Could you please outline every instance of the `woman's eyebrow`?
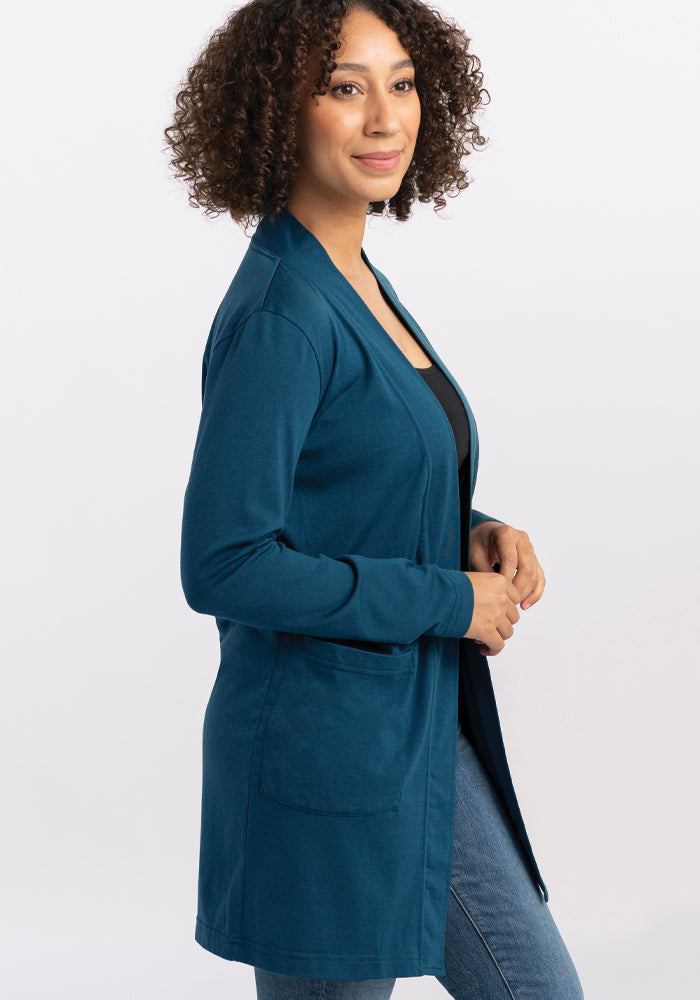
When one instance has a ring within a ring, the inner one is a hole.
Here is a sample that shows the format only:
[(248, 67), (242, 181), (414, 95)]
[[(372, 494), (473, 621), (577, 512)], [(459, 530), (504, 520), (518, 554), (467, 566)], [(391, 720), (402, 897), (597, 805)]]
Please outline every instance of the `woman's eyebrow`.
[[(359, 63), (343, 62), (336, 63), (336, 69), (348, 70), (358, 72), (369, 72), (369, 67)], [(410, 59), (404, 59), (394, 64), (389, 68), (393, 71), (402, 68), (414, 67), (413, 61)]]

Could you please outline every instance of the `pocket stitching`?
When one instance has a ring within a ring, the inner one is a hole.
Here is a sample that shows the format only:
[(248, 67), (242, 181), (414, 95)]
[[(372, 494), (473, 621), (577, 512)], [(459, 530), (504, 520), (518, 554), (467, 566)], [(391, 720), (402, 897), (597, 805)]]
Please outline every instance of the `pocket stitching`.
[[(263, 788), (265, 772), (266, 748), (268, 732), (275, 719), (275, 710), (278, 706), (285, 679), (290, 667), (290, 662), (295, 652), (304, 660), (311, 660), (329, 667), (361, 675), (391, 678), (407, 675), (414, 676), (416, 671), (416, 652), (411, 650), (398, 654), (384, 653), (376, 655), (373, 651), (359, 650), (355, 647), (339, 647), (347, 649), (352, 649), (353, 653), (369, 653), (370, 657), (377, 655), (386, 657), (397, 656), (408, 658), (408, 666), (395, 669), (376, 669), (361, 667), (309, 653), (302, 645), (292, 641), (279, 684), (267, 718), (262, 741), (258, 789), (261, 794), (286, 806), (317, 815), (376, 815), (398, 811), (405, 781), (406, 760), (405, 749), (405, 716), (400, 728), (401, 779), (396, 804), (374, 808), (362, 808), (355, 806), (339, 809), (317, 808), (292, 801), (291, 797), (283, 798), (273, 792)], [(274, 761), (267, 756), (267, 777), (270, 778), (270, 767), (274, 768)]]
[(397, 676), (401, 674), (408, 673), (413, 674), (415, 671), (415, 664), (405, 667), (401, 667), (394, 670), (367, 668), (353, 664), (347, 665), (342, 662), (324, 658), (310, 653), (304, 653), (304, 659), (314, 660), (334, 668), (350, 672), (383, 676)]
[[(415, 648), (407, 649), (400, 652), (384, 652), (363, 649), (355, 646), (351, 646), (303, 633), (296, 633), (293, 637), (292, 646), (306, 656), (324, 660), (324, 662), (342, 663), (341, 651), (346, 655), (351, 663), (357, 658), (356, 665), (362, 667), (362, 660), (365, 659), (369, 662), (375, 661), (379, 667), (380, 661), (386, 661), (388, 666), (392, 660), (397, 661), (406, 660), (414, 670), (417, 652)], [(331, 649), (337, 650), (339, 655), (335, 658), (329, 654)], [(323, 649), (318, 649), (319, 644), (328, 648), (328, 655), (324, 655)]]

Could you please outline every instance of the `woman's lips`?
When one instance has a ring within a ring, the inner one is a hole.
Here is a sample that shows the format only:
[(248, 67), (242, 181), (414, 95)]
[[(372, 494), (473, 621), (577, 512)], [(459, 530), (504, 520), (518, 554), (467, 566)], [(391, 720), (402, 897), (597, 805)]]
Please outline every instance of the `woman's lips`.
[(383, 171), (393, 170), (398, 164), (401, 154), (399, 152), (392, 155), (379, 157), (375, 156), (354, 156), (354, 158), (364, 165), (372, 169)]

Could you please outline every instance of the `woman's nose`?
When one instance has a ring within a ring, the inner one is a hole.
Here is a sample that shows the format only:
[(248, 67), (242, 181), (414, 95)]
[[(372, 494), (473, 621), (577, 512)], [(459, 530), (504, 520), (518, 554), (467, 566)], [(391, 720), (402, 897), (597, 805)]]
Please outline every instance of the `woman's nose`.
[(365, 131), (370, 134), (378, 132), (392, 134), (399, 130), (400, 124), (390, 95), (384, 94), (378, 94), (368, 100), (366, 104), (366, 114)]

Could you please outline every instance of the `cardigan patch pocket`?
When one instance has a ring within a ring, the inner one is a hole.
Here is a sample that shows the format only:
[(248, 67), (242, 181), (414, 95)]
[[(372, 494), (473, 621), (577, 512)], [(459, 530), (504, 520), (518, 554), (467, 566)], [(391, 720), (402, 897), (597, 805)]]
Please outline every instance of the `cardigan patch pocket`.
[(406, 720), (416, 668), (416, 648), (384, 653), (350, 646), (302, 634), (294, 634), (287, 662), (265, 728), (261, 762), (259, 792), (297, 809), (325, 815), (360, 815), (398, 811), (405, 774), (404, 740)]

